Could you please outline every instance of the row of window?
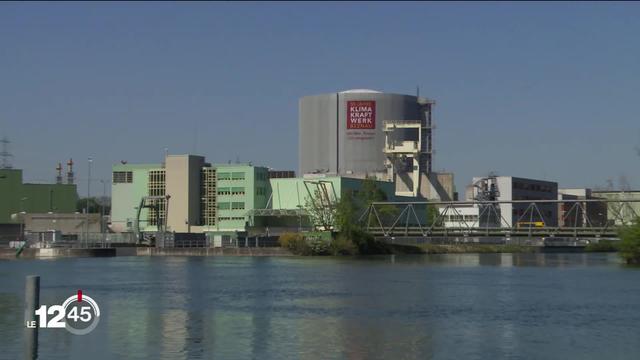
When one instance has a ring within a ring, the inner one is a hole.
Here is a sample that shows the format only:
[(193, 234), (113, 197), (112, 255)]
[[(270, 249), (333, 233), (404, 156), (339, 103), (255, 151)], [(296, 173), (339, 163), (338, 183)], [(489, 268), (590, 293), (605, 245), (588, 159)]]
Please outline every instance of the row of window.
[(112, 175), (112, 182), (115, 183), (132, 183), (133, 181), (133, 176), (132, 171), (114, 171)]
[(223, 210), (230, 210), (228, 209), (235, 210), (244, 210), (245, 208), (245, 203), (243, 202), (230, 202), (232, 203), (226, 202), (222, 202), (218, 203), (218, 209)]
[(244, 180), (245, 178), (245, 173), (243, 172), (218, 172), (217, 175), (217, 179), (220, 180)]
[(541, 192), (552, 193), (554, 189), (554, 187), (549, 185), (545, 185), (530, 183), (523, 183), (518, 181), (514, 181), (513, 185), (513, 189), (520, 190), (534, 191)]
[(219, 195), (245, 195), (245, 188), (243, 187), (220, 187), (222, 188), (218, 188), (217, 193)]
[(446, 222), (447, 221), (477, 221), (478, 219), (478, 215), (446, 215), (448, 216), (444, 216)]
[(218, 219), (219, 221), (232, 220), (245, 220), (245, 218), (243, 217), (219, 217)]

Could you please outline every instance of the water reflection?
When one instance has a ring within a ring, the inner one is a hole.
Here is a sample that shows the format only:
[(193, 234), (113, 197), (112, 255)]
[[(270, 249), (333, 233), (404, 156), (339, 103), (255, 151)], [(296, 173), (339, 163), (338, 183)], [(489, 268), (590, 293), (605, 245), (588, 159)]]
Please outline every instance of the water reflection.
[[(243, 258), (207, 257), (82, 259), (53, 262), (29, 261), (0, 262), (0, 273), (7, 274), (0, 295), (0, 344), (10, 358), (20, 358), (20, 346), (11, 340), (21, 336), (22, 283), (27, 273), (43, 273), (43, 300), (59, 301), (78, 288), (86, 289), (100, 304), (104, 317), (95, 332), (83, 337), (73, 336), (64, 331), (43, 331), (40, 354), (51, 359), (84, 358), (88, 352), (96, 359), (127, 358), (189, 359), (210, 358), (308, 359), (445, 358), (570, 358), (593, 359), (606, 357), (626, 359), (640, 352), (640, 342), (635, 331), (640, 314), (628, 311), (640, 301), (640, 285), (637, 280), (637, 272), (621, 266), (613, 254), (456, 254), (446, 255), (351, 258)], [(597, 346), (590, 338), (606, 339), (607, 347)]]

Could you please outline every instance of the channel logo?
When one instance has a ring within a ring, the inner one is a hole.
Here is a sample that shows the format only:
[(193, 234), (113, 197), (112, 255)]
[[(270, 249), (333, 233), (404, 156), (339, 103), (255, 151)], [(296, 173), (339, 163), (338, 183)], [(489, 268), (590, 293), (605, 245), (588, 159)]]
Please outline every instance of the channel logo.
[(100, 318), (100, 310), (97, 302), (87, 295), (83, 295), (82, 290), (78, 290), (76, 294), (69, 297), (60, 305), (43, 305), (34, 311), (38, 319), (37, 321), (27, 321), (26, 328), (57, 329), (64, 328), (71, 333), (77, 335), (86, 335), (95, 329), (99, 322)]

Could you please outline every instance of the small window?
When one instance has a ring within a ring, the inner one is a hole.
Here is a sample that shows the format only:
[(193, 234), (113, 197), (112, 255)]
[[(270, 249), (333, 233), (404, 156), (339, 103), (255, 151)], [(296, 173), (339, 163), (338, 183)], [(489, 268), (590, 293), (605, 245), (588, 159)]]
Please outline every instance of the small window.
[(243, 202), (232, 202), (231, 207), (232, 210), (241, 210), (245, 209), (245, 203)]
[(113, 178), (112, 176), (113, 183), (132, 183), (132, 172), (130, 171), (114, 171), (113, 174)]

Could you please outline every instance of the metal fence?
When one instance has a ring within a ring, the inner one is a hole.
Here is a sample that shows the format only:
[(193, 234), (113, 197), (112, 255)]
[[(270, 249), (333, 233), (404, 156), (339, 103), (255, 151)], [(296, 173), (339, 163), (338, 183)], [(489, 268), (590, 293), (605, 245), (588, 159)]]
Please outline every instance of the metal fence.
[(51, 248), (109, 248), (118, 245), (135, 245), (137, 241), (134, 233), (93, 233), (67, 234), (63, 235), (58, 232), (33, 232), (25, 234), (24, 239), (30, 247)]
[[(109, 248), (117, 246), (134, 246), (138, 244), (136, 233), (95, 233), (67, 234), (63, 235), (58, 232), (35, 232), (25, 234), (24, 240), (27, 241), (29, 247), (42, 248)], [(213, 239), (202, 234), (190, 234), (195, 235), (166, 233), (164, 234), (155, 233), (147, 235), (153, 236), (154, 240), (153, 244), (158, 247), (173, 248), (204, 248), (213, 246)], [(227, 237), (219, 244), (223, 247), (240, 248), (275, 247), (279, 247), (278, 236), (242, 236), (235, 238)], [(22, 243), (13, 237), (7, 239), (5, 247)]]

